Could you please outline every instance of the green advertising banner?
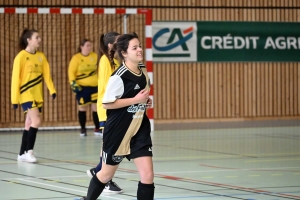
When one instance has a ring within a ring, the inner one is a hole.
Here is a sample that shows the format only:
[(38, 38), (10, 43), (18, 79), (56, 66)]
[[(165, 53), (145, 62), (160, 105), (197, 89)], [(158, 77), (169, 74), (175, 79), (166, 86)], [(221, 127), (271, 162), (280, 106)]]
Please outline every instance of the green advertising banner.
[(207, 21), (203, 22), (153, 22), (153, 58), (154, 62), (296, 62), (300, 61), (300, 23), (270, 22), (236, 22)]

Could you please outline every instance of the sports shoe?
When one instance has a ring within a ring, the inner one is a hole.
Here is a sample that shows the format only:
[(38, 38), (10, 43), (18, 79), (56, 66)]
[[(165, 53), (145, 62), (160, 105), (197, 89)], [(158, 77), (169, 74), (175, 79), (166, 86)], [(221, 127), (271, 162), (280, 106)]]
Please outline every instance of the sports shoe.
[(20, 155), (18, 155), (17, 160), (18, 161), (22, 162), (26, 162), (26, 155), (24, 154)]
[(110, 193), (122, 193), (123, 191), (116, 183), (111, 180), (111, 181), (108, 182), (105, 187), (103, 191), (103, 192)]
[(94, 135), (99, 136), (103, 136), (102, 131), (102, 129), (96, 129), (95, 127), (94, 131)]
[(33, 163), (37, 161), (37, 160), (34, 155), (33, 152), (33, 150), (29, 150), (29, 152), (28, 150), (26, 154), (25, 152), (26, 162), (28, 162)]
[(86, 171), (86, 172), (89, 178), (90, 177), (91, 178), (97, 174), (95, 173), (97, 173), (95, 168), (93, 168), (91, 169)]
[(80, 134), (81, 137), (83, 137), (87, 136), (86, 131), (86, 129), (81, 129)]
[[(86, 200), (87, 199), (87, 197), (81, 197), (81, 198), (79, 198), (78, 200)], [(76, 200), (77, 200), (77, 199)]]

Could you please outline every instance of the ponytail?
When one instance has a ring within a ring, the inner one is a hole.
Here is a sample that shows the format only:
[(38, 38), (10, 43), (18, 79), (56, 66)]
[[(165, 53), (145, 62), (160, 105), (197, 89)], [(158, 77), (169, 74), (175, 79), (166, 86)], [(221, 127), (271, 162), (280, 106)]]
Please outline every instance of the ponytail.
[(27, 39), (31, 38), (33, 34), (33, 33), (38, 32), (37, 30), (33, 29), (31, 29), (25, 28), (22, 33), (19, 39), (19, 41), (18, 46), (20, 51), (26, 49), (27, 45), (28, 47), (28, 43)]
[(99, 46), (98, 57), (98, 62), (97, 66), (99, 66), (100, 59), (104, 54), (109, 59), (110, 63), (112, 69), (114, 69), (116, 65), (114, 62), (114, 56), (115, 52), (113, 48), (110, 50), (109, 51), (108, 44), (114, 44), (116, 37), (120, 35), (119, 33), (115, 32), (109, 32), (106, 34), (101, 34), (99, 44), (100, 42)]

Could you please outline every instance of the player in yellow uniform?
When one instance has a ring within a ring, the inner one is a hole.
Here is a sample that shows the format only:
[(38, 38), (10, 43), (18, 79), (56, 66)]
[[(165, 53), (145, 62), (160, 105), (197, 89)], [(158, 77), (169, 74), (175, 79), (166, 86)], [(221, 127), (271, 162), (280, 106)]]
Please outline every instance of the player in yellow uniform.
[(23, 133), (20, 151), (17, 160), (19, 161), (32, 162), (36, 162), (37, 160), (33, 153), (34, 146), (38, 129), (41, 123), (40, 113), (42, 109), (43, 101), (43, 85), (42, 80), (44, 80), (54, 100), (56, 97), (56, 91), (50, 75), (50, 69), (49, 64), (44, 54), (37, 50), (41, 43), (41, 39), (37, 31), (35, 30), (24, 29), (19, 40), (19, 45), (20, 51), (15, 58), (13, 66), (11, 90), (11, 101), (15, 109), (17, 109), (20, 103), (26, 115), (25, 128)]
[[(99, 52), (98, 56), (100, 59), (98, 66), (98, 90), (97, 111), (99, 119), (100, 130), (103, 131), (107, 116), (106, 115), (106, 109), (103, 108), (102, 101), (108, 81), (111, 75), (120, 65), (118, 61), (115, 57), (115, 51), (112, 50), (114, 42), (115, 44), (116, 39), (120, 34), (116, 32), (110, 32), (101, 35), (100, 39)], [(104, 192), (115, 193), (121, 193), (122, 189), (114, 182), (110, 180), (105, 187)], [(91, 177), (101, 170), (102, 164), (102, 157), (100, 154), (100, 161), (96, 168), (93, 168), (87, 171), (88, 176)]]
[(96, 105), (98, 93), (97, 84), (98, 86), (97, 77), (97, 54), (94, 52), (92, 52), (92, 42), (88, 39), (83, 39), (80, 43), (80, 45), (78, 49), (78, 53), (73, 56), (69, 64), (68, 75), (70, 84), (72, 89), (75, 93), (78, 104), (78, 117), (81, 128), (80, 136), (87, 136), (86, 131), (86, 111), (90, 103), (91, 105), (93, 120), (95, 125), (94, 134), (98, 136), (103, 136), (99, 129), (99, 122), (96, 110), (97, 110)]

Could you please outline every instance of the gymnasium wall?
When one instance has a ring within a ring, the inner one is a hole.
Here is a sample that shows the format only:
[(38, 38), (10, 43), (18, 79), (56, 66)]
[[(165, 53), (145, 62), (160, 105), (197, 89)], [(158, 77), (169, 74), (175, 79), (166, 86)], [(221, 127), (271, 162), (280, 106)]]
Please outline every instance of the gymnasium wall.
[[(154, 85), (154, 117), (155, 123), (175, 122), (226, 121), (266, 119), (300, 119), (300, 63), (281, 63), (236, 62), (232, 63), (153, 63)], [(58, 98), (53, 101), (45, 87), (45, 100), (43, 116), (43, 126), (67, 126), (78, 125), (76, 102), (68, 83), (67, 76), (67, 67), (72, 55), (76, 52), (79, 41), (82, 37), (88, 37), (94, 41), (95, 51), (98, 47), (99, 37), (101, 33), (111, 30), (123, 31), (123, 15), (117, 15), (54, 15), (0, 14), (1, 37), (0, 48), (0, 101), (3, 106), (0, 113), (0, 128), (9, 127), (22, 127), (24, 119), (21, 109), (13, 111), (10, 101), (10, 84), (13, 59), (18, 52), (16, 48), (18, 38), (23, 28), (32, 26), (40, 31), (43, 42), (41, 49), (47, 56), (51, 66), (53, 79), (58, 91)], [(296, 0), (255, 0), (251, 1), (241, 0), (220, 0), (216, 1), (208, 0), (198, 1), (185, 0), (162, 1), (154, 0), (119, 0), (101, 1), (65, 0), (41, 1), (35, 0), (21, 1), (0, 0), (0, 5), (8, 7), (100, 7), (145, 8), (152, 9), (153, 21), (259, 21), (300, 22), (300, 2)], [(127, 18), (128, 32), (136, 31), (140, 36), (142, 41), (145, 42), (144, 34), (144, 15), (131, 15)], [(89, 120), (91, 125), (91, 116), (89, 112)]]

